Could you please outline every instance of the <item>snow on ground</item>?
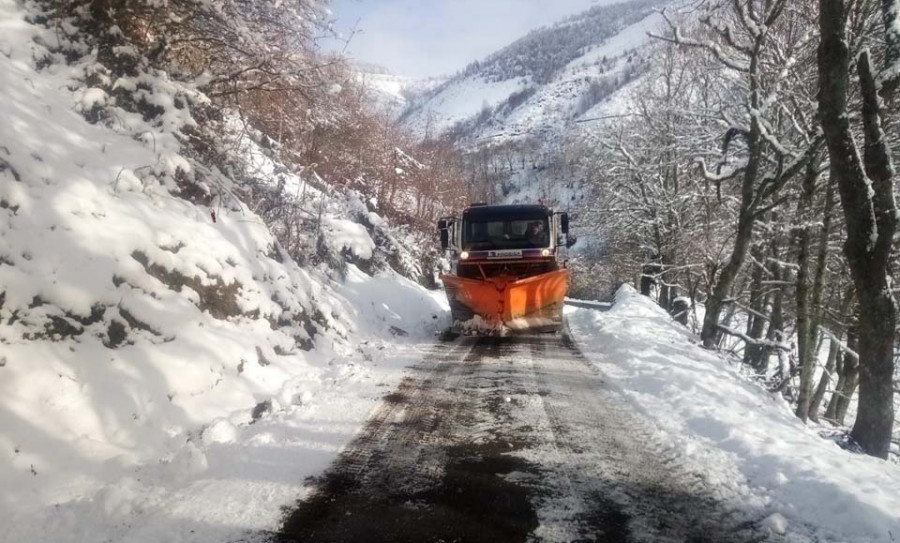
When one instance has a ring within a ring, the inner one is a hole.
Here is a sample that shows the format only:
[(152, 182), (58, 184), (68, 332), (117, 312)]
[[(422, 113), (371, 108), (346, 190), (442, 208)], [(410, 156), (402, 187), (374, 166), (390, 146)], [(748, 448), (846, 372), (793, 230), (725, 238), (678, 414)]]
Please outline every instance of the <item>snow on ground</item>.
[[(178, 197), (176, 179), (203, 166), (184, 158), (174, 133), (179, 123), (191, 123), (189, 108), (174, 109), (154, 126), (119, 109), (115, 129), (87, 122), (82, 114), (109, 99), (98, 89), (77, 90), (86, 65), (54, 64), (38, 73), (33, 62), (48, 53), (40, 43), (55, 40), (54, 34), (28, 25), (16, 0), (0, 1), (0, 237), (0, 542), (83, 542), (227, 541), (279, 525), (281, 509), (304, 495), (306, 477), (320, 472), (362, 425), (379, 398), (397, 384), (406, 366), (420, 360), (437, 330), (447, 325), (444, 298), (390, 272), (371, 277), (348, 264), (345, 282), (333, 282), (325, 270), (302, 268), (285, 256), (259, 217), (223, 190), (207, 207)], [(330, 213), (325, 216), (337, 242), (361, 257), (372, 252), (373, 243), (364, 229)], [(140, 85), (150, 100), (165, 104), (178, 90), (162, 76)]]
[(578, 124), (573, 129), (569, 137), (574, 138), (581, 138), (590, 141), (604, 131), (610, 130), (617, 119), (633, 115), (634, 97), (636, 90), (640, 88), (642, 78), (638, 78), (627, 83), (607, 98), (595, 105), (580, 116)]
[(664, 310), (626, 285), (617, 294), (616, 304), (605, 314), (590, 309), (566, 308), (572, 333), (589, 359), (633, 400), (636, 409), (644, 411), (660, 425), (660, 440), (669, 443), (673, 454), (700, 467), (721, 485), (720, 492), (729, 493), (743, 503), (761, 505), (771, 513), (766, 523), (774, 533), (786, 532), (785, 541), (820, 541), (893, 542), (900, 533), (900, 465), (846, 451), (800, 422), (783, 399), (742, 376), (732, 361), (699, 347), (697, 338), (671, 320)]

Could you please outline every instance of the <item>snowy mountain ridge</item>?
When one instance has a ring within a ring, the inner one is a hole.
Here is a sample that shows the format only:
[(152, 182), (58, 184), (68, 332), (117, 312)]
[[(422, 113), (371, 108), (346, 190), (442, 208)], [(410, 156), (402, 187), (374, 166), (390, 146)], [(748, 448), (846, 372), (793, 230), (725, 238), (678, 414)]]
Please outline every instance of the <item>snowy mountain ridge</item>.
[(668, 2), (658, 0), (636, 0), (618, 4), (594, 7), (581, 14), (533, 32), (483, 60), (472, 63), (462, 72), (410, 104), (402, 117), (402, 122), (420, 138), (435, 138), (449, 133), (475, 146), (525, 138), (562, 134), (571, 124), (597, 115), (615, 92), (641, 73), (642, 47), (648, 40), (647, 32), (659, 25), (662, 19), (655, 11)]

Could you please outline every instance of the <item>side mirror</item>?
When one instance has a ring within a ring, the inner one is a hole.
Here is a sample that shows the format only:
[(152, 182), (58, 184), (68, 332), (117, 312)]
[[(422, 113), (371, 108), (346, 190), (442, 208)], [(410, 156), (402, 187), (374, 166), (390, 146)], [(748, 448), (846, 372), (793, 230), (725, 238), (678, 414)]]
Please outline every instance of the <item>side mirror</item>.
[(569, 234), (569, 218), (567, 213), (562, 213), (560, 216), (560, 226), (562, 234)]
[(567, 244), (565, 244), (567, 248), (571, 248), (573, 246), (577, 243), (577, 237), (571, 236), (566, 238), (566, 243)]
[(442, 250), (447, 250), (449, 247), (449, 232), (446, 228), (440, 229), (440, 238), (441, 246)]
[(446, 230), (447, 228), (447, 221), (444, 219), (442, 219), (437, 222), (437, 228), (440, 230)]

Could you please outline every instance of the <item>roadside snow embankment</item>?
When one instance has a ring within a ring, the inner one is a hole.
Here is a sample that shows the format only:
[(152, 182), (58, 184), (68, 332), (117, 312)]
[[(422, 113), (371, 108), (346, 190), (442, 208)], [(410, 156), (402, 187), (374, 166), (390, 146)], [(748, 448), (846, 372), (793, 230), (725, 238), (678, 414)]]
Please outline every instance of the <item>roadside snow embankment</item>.
[[(0, 0), (0, 263), (0, 542), (114, 541), (119, 542), (233, 541), (252, 531), (277, 529), (284, 508), (306, 493), (305, 478), (321, 471), (353, 436), (385, 390), (401, 378), (405, 366), (419, 361), (444, 312), (444, 302), (413, 282), (389, 272), (365, 274), (349, 263), (343, 283), (316, 266), (300, 267), (284, 253), (262, 219), (233, 197), (226, 207), (182, 197), (182, 185), (201, 192), (202, 186), (189, 183), (200, 164), (187, 159), (173, 128), (113, 109), (127, 123), (91, 124), (85, 114), (112, 99), (100, 91), (79, 89), (92, 61), (35, 68), (35, 59), (54, 58), (47, 46), (57, 40), (56, 32), (27, 24), (23, 3)], [(375, 244), (363, 227), (326, 214), (335, 240), (357, 257), (371, 256)], [(170, 102), (165, 79), (148, 79), (141, 84), (157, 90), (160, 104)], [(189, 106), (167, 108), (162, 121), (179, 114), (190, 123)]]
[(660, 441), (667, 442), (683, 461), (702, 469), (722, 490), (751, 507), (760, 508), (769, 515), (766, 523), (774, 533), (783, 533), (788, 541), (819, 541), (892, 542), (900, 535), (900, 465), (849, 452), (822, 437), (795, 417), (787, 403), (741, 375), (736, 365), (719, 355), (698, 347), (695, 336), (672, 321), (665, 311), (627, 285), (618, 291), (615, 306), (607, 313), (586, 309), (568, 309), (568, 320), (573, 334), (587, 357), (607, 376), (619, 385), (636, 406), (660, 424)]

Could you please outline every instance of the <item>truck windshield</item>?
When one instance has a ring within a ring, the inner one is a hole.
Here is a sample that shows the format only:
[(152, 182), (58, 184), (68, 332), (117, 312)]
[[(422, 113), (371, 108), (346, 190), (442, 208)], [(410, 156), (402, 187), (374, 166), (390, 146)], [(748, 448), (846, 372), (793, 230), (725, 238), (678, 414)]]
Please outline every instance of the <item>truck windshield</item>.
[(501, 220), (487, 220), (479, 221), (465, 220), (463, 227), (463, 250), (480, 250), (542, 248), (549, 247), (550, 238), (549, 233), (549, 222), (547, 218)]

